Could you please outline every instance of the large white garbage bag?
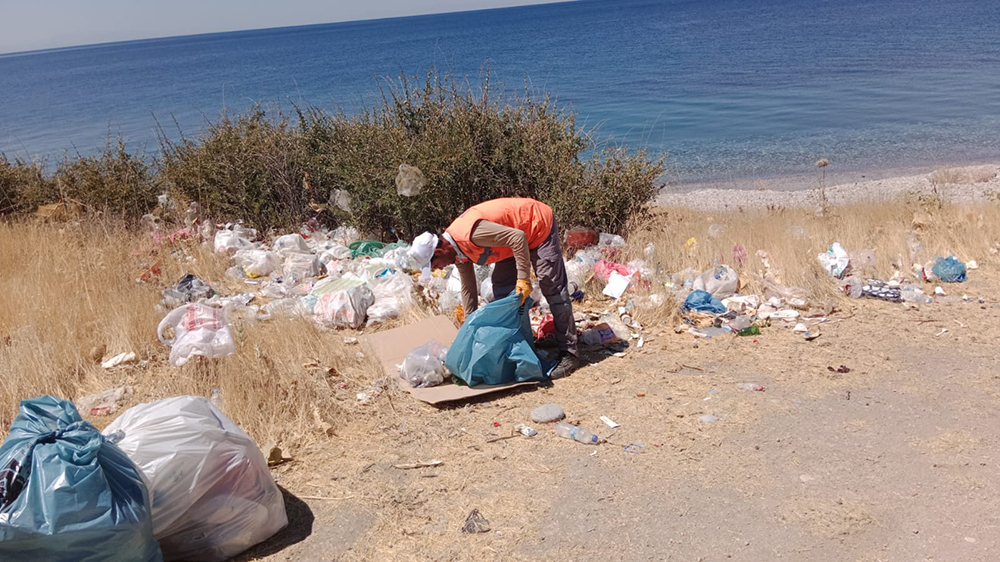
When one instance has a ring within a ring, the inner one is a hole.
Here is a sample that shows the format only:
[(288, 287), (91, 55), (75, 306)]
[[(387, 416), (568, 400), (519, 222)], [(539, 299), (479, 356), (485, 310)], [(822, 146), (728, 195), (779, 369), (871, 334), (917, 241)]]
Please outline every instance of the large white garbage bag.
[(283, 498), (272, 478), (263, 455), (251, 438), (204, 397), (181, 396), (136, 406), (126, 411), (104, 431), (104, 435), (117, 444), (142, 471), (149, 483), (152, 505), (153, 532), (162, 549), (165, 560), (223, 561), (270, 537), (287, 524)]
[[(223, 310), (198, 303), (190, 303), (174, 309), (161, 320), (157, 330), (157, 335), (160, 341), (171, 348), (169, 360), (176, 368), (184, 365), (191, 357), (199, 355), (210, 359), (224, 357), (235, 353), (237, 348)], [(164, 330), (172, 326), (174, 333), (174, 338), (170, 340), (164, 339)]]

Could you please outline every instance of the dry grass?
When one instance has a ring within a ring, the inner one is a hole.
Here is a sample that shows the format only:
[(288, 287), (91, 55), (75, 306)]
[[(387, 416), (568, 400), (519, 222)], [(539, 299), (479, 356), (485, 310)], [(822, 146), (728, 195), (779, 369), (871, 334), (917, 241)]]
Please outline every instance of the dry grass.
[[(167, 349), (156, 340), (155, 329), (163, 314), (156, 309), (162, 288), (190, 270), (226, 293), (240, 292), (240, 285), (228, 285), (223, 273), (229, 262), (195, 243), (155, 248), (150, 238), (104, 224), (56, 225), (0, 222), (0, 381), (0, 432), (10, 425), (20, 400), (48, 392), (69, 399), (127, 383), (136, 390), (131, 403), (185, 393), (208, 396), (213, 388), (221, 388), (227, 413), (262, 444), (269, 441), (304, 444), (336, 432), (358, 392), (364, 392), (382, 375), (371, 357), (359, 357), (360, 348), (343, 343), (345, 333), (320, 330), (303, 319), (274, 320), (262, 323), (235, 322), (238, 350), (234, 356), (213, 362), (194, 361), (177, 370), (166, 362)], [(915, 200), (834, 208), (826, 218), (801, 209), (710, 213), (661, 208), (650, 221), (633, 230), (628, 253), (641, 258), (649, 242), (655, 247), (648, 261), (661, 273), (707, 269), (714, 262), (731, 264), (739, 271), (744, 292), (757, 292), (767, 271), (786, 285), (801, 286), (820, 299), (834, 298), (835, 286), (817, 264), (816, 255), (836, 240), (849, 250), (875, 249), (877, 265), (868, 273), (889, 278), (896, 265), (910, 271), (908, 238), (913, 231), (925, 247), (924, 259), (951, 254), (986, 265), (996, 261), (990, 251), (1000, 239), (1000, 206), (991, 203), (967, 207)], [(105, 346), (104, 358), (126, 351), (134, 351), (147, 363), (104, 371), (91, 357), (91, 348)], [(643, 325), (672, 325), (676, 307), (670, 300), (660, 306), (640, 306), (634, 315)], [(148, 283), (135, 282), (142, 271), (156, 261), (162, 262), (162, 275)], [(733, 262), (733, 246), (742, 244), (748, 257), (742, 265)], [(413, 321), (427, 313), (419, 309), (381, 329)], [(698, 244), (687, 250), (683, 243), (693, 236)], [(767, 252), (769, 271), (758, 251)], [(657, 292), (663, 281), (656, 280), (651, 288)]]
[(996, 166), (992, 165), (984, 165), (961, 168), (944, 168), (938, 169), (930, 173), (928, 177), (929, 181), (935, 186), (946, 185), (966, 185), (978, 183), (986, 183), (997, 177), (998, 171)]

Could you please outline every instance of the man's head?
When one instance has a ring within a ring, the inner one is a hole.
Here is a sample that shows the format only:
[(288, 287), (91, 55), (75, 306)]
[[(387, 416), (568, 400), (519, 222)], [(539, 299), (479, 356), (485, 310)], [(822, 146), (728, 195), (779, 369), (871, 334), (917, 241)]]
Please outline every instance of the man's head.
[(434, 269), (443, 269), (449, 265), (456, 263), (457, 255), (455, 248), (441, 237), (431, 259), (431, 267)]

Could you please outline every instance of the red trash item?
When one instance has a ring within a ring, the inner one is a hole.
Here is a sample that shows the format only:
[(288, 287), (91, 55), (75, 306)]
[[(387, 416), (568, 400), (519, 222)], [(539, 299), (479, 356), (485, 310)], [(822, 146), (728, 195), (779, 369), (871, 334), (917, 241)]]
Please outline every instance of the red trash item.
[(536, 341), (540, 341), (554, 334), (555, 329), (553, 316), (551, 314), (547, 314), (542, 319), (537, 330)]
[(605, 260), (600, 260), (595, 263), (593, 271), (596, 277), (607, 283), (612, 272), (617, 272), (623, 276), (627, 276), (631, 275), (630, 269), (624, 265)]
[(599, 233), (595, 230), (577, 227), (567, 230), (564, 248), (568, 253), (574, 253), (578, 250), (597, 245), (599, 240)]

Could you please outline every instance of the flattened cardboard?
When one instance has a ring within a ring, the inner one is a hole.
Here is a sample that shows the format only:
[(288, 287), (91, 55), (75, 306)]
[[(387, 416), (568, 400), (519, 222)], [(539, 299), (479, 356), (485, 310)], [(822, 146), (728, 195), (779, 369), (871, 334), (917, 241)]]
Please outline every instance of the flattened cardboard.
[(439, 315), (422, 321), (395, 329), (364, 336), (358, 339), (369, 347), (381, 364), (386, 375), (395, 380), (398, 386), (419, 400), (434, 405), (452, 401), (474, 398), (507, 389), (539, 384), (535, 382), (512, 383), (501, 385), (480, 385), (473, 387), (449, 384), (426, 388), (414, 388), (400, 376), (397, 367), (413, 349), (430, 341), (435, 340), (450, 346), (458, 332), (451, 320), (447, 316)]

